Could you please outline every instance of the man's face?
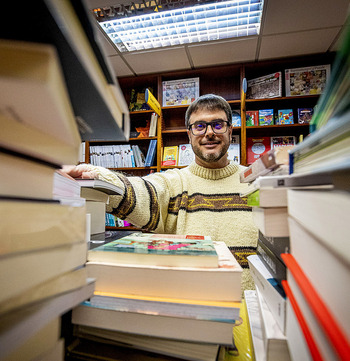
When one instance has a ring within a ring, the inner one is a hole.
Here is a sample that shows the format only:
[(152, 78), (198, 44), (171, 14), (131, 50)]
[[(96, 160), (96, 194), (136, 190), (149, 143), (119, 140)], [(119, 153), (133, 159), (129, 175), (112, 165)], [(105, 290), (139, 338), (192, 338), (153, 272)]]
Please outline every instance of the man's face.
[[(222, 134), (215, 134), (211, 126), (207, 126), (206, 134), (200, 135), (193, 135), (190, 130), (187, 131), (192, 148), (195, 154), (195, 159), (196, 163), (207, 168), (222, 168), (228, 164), (227, 154), (232, 134), (232, 126), (227, 124), (227, 128), (226, 132)], [(189, 123), (190, 125), (200, 121), (207, 123), (216, 120), (221, 120), (226, 121), (228, 120), (225, 112), (221, 110), (207, 111), (209, 110), (201, 110), (191, 114)]]

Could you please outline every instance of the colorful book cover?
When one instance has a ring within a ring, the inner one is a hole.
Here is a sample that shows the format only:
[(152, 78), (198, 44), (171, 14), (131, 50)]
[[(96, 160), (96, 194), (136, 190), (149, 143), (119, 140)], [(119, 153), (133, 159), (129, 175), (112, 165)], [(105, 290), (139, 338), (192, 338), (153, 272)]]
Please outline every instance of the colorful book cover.
[(195, 158), (195, 157), (191, 144), (182, 144), (180, 145), (179, 145), (178, 164), (178, 166), (186, 166), (193, 162)]
[(280, 125), (289, 124), (294, 124), (294, 122), (293, 109), (280, 109), (282, 110), (278, 110), (278, 116), (276, 124)]
[(301, 124), (309, 124), (312, 118), (314, 111), (314, 109), (312, 108), (299, 108), (297, 109), (298, 115), (298, 123)]
[(175, 166), (177, 165), (178, 153), (178, 146), (168, 146), (164, 147), (163, 155), (162, 166)]
[(233, 110), (232, 113), (232, 125), (233, 127), (237, 127), (241, 126), (241, 120), (240, 111), (238, 110)]
[(264, 154), (268, 152), (271, 148), (271, 141), (270, 137), (248, 137), (247, 140), (247, 162), (248, 164), (252, 164)]
[(195, 78), (184, 79), (168, 81), (163, 81), (162, 85), (163, 89), (163, 106), (169, 106), (188, 105), (192, 103), (195, 99), (199, 97), (199, 77)]
[(263, 110), (259, 110), (259, 124), (260, 126), (269, 125), (273, 125), (274, 123), (273, 117), (274, 113), (273, 109), (261, 109)]
[(286, 96), (294, 96), (313, 95), (322, 94), (325, 88), (327, 81), (330, 76), (330, 64), (327, 65), (313, 66), (301, 68), (287, 69), (285, 71), (285, 80)]
[(246, 126), (258, 126), (259, 124), (259, 111), (246, 111)]
[(218, 267), (218, 256), (212, 240), (209, 236), (191, 235), (157, 234), (136, 232), (93, 249), (88, 252), (88, 261), (136, 264), (161, 266), (194, 267)]

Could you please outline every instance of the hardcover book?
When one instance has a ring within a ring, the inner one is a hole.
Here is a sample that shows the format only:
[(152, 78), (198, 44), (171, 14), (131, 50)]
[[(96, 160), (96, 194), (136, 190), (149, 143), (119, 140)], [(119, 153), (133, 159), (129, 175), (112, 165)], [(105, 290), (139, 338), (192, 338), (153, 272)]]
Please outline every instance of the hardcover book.
[(248, 137), (247, 140), (247, 163), (250, 164), (254, 163), (256, 160), (260, 158), (271, 149), (271, 141), (270, 137)]
[(267, 98), (282, 97), (282, 72), (277, 72), (267, 75), (253, 79), (247, 81), (247, 99), (260, 99)]
[(178, 153), (178, 146), (168, 146), (164, 147), (162, 163), (162, 166), (175, 166), (177, 165)]
[[(259, 231), (259, 237), (258, 235), (259, 242), (263, 243), (264, 244), (282, 261), (281, 254), (284, 253), (289, 253), (290, 249), (290, 238), (288, 237), (268, 237), (263, 235), (261, 231)], [(290, 229), (290, 224), (289, 227)]]
[(128, 264), (168, 266), (195, 267), (218, 267), (218, 256), (213, 242), (209, 236), (185, 235), (162, 234), (142, 233), (134, 233), (129, 235), (88, 251), (88, 261), (99, 262), (126, 263)]
[(314, 95), (323, 93), (327, 82), (330, 76), (330, 64), (325, 65), (306, 67), (301, 68), (285, 69), (285, 80), (286, 96), (293, 96)]
[(163, 81), (162, 85), (163, 89), (163, 106), (169, 106), (188, 105), (192, 103), (195, 99), (199, 97), (199, 77), (195, 78), (184, 79), (168, 81)]
[(294, 122), (293, 109), (282, 109), (278, 110), (278, 116), (276, 120), (276, 124), (279, 125), (290, 124), (294, 124)]
[(258, 126), (259, 124), (259, 111), (246, 111), (246, 126)]
[(299, 108), (297, 109), (298, 117), (298, 123), (301, 124), (309, 124), (312, 118), (314, 111), (314, 109), (312, 108)]
[(189, 165), (192, 161), (194, 161), (195, 156), (193, 151), (192, 148), (191, 144), (180, 144), (179, 147), (178, 162), (178, 166), (185, 166)]
[(274, 118), (273, 120), (274, 114), (274, 113), (273, 109), (263, 109), (259, 110), (259, 124), (260, 126), (269, 125), (273, 125), (274, 123)]
[(147, 153), (145, 161), (145, 166), (148, 167), (152, 166), (153, 165), (156, 153), (157, 139), (152, 139), (150, 142)]

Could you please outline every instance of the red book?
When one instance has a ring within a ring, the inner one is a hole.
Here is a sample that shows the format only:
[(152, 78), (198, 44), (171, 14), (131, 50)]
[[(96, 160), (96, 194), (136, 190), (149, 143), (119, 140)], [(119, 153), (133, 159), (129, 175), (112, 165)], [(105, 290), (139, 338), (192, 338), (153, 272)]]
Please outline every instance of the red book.
[(248, 164), (252, 164), (264, 154), (268, 152), (271, 148), (271, 138), (269, 137), (248, 137), (247, 140), (247, 162)]
[(246, 111), (246, 126), (258, 126), (259, 124), (259, 111)]

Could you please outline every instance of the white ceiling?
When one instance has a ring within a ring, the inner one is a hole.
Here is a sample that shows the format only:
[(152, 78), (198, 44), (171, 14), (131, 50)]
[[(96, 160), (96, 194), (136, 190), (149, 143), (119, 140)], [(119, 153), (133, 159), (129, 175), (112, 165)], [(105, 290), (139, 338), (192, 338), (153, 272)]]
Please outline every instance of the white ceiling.
[[(101, 34), (101, 42), (112, 67), (118, 77), (183, 70), (189, 70), (203, 67), (236, 63), (241, 62), (249, 62), (295, 56), (323, 53), (338, 50), (339, 38), (349, 10), (350, 0), (265, 0), (261, 29), (260, 35), (238, 40), (222, 41), (172, 47), (158, 50), (150, 50), (136, 53), (122, 54)], [(89, 9), (131, 2), (121, 0), (85, 0)]]

